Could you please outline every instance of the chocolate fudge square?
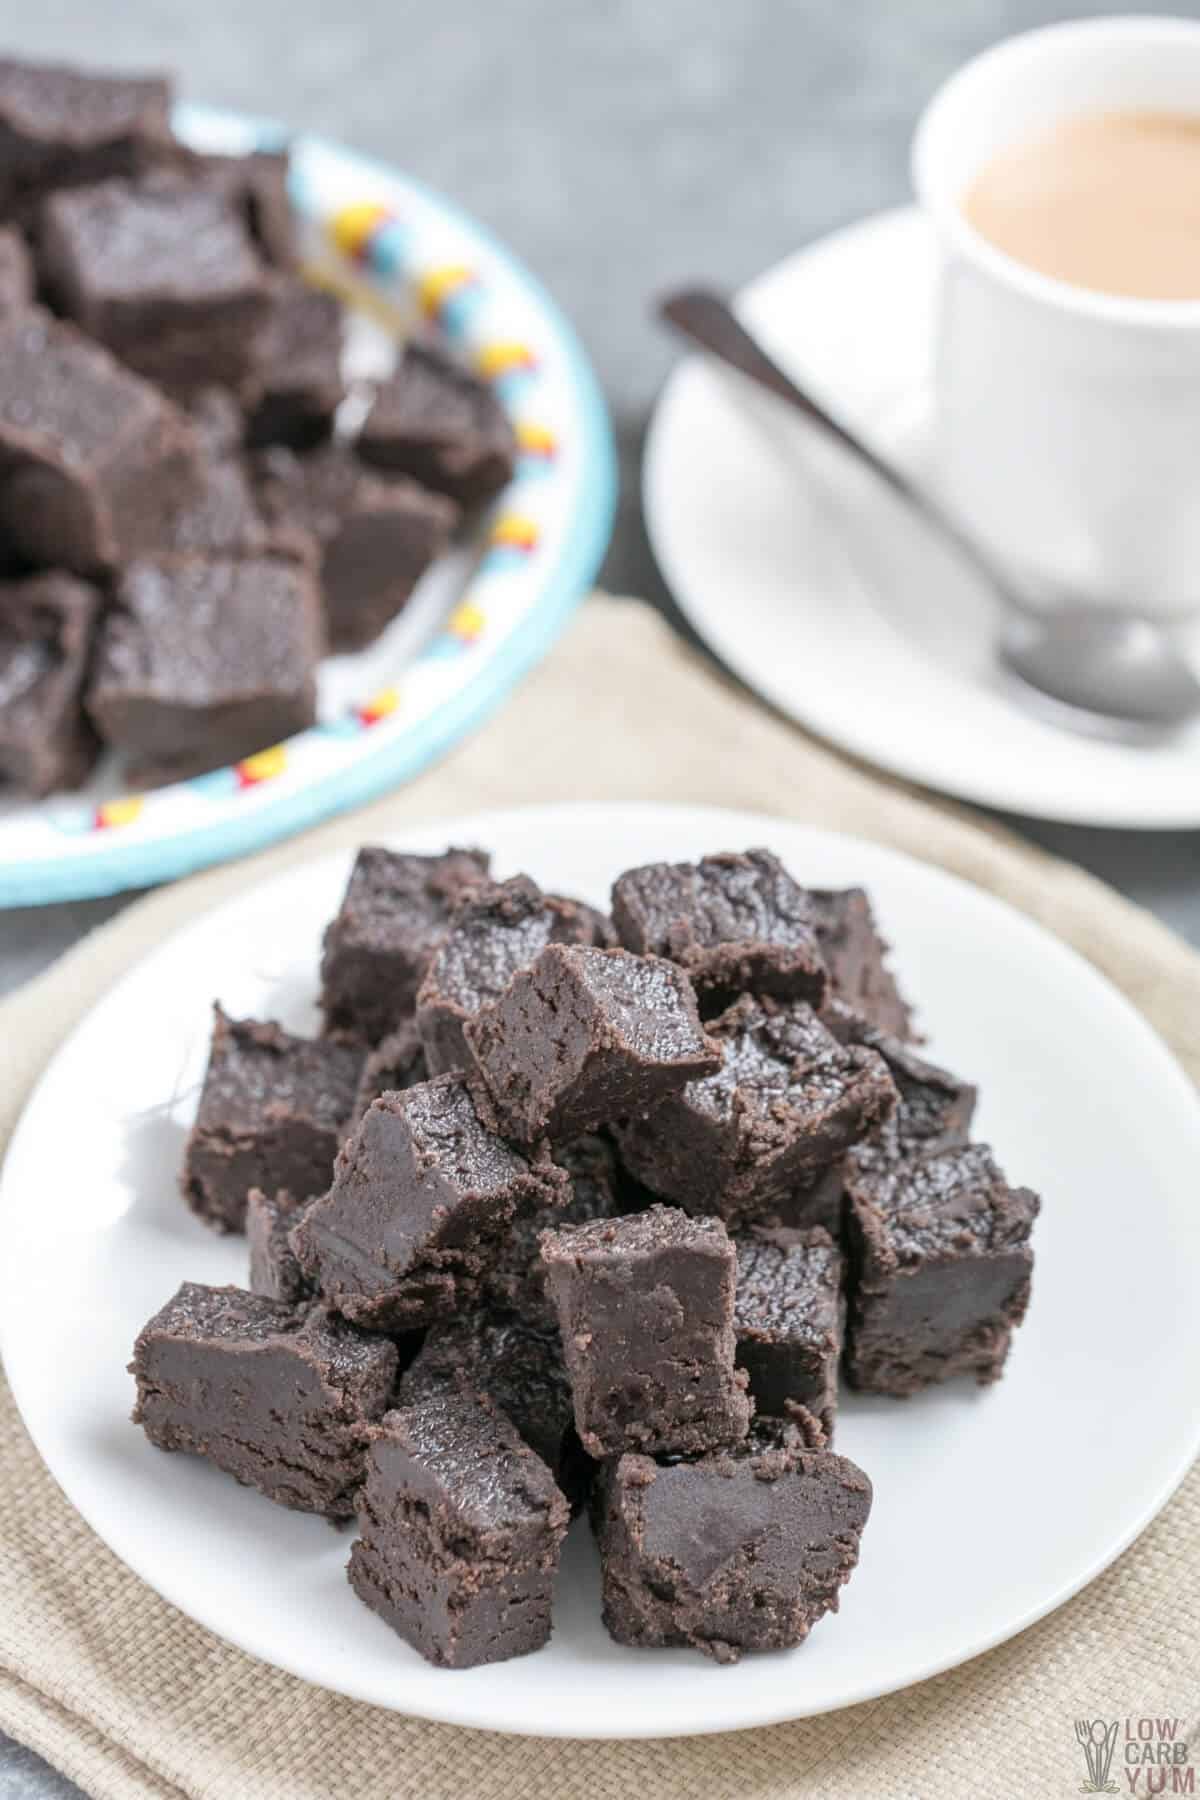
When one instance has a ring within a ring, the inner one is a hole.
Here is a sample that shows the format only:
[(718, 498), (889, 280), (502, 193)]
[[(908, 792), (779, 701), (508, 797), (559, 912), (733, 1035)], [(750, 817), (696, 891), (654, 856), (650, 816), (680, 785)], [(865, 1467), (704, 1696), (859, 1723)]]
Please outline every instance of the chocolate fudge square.
[(416, 340), (407, 344), (395, 374), (379, 386), (357, 442), (362, 459), (390, 473), (404, 475), (470, 509), (494, 497), (513, 478), (517, 443), (507, 415), (488, 385), (437, 345)]
[(668, 957), (686, 970), (699, 994), (729, 1001), (746, 991), (804, 1000), (819, 1007), (826, 992), (826, 972), (806, 896), (773, 853), (758, 848), (744, 854), (724, 853), (703, 858), (698, 864), (654, 864), (627, 871), (613, 885), (612, 916), (621, 943), (631, 951)]
[(114, 605), (102, 626), (88, 698), (89, 712), (105, 742), (131, 755), (130, 779), (145, 785), (188, 777), (251, 755), (313, 725), (316, 717), (316, 672), (323, 649), (319, 596), (311, 574), (301, 563), (279, 556), (149, 556), (130, 563), (116, 587)]
[(552, 1325), (557, 1332), (557, 1315), (546, 1290), (545, 1271), (540, 1252), (540, 1233), (551, 1226), (582, 1224), (640, 1210), (652, 1202), (650, 1196), (632, 1196), (632, 1183), (623, 1181), (610, 1143), (597, 1136), (586, 1136), (556, 1149), (554, 1158), (567, 1177), (567, 1199), (560, 1208), (545, 1208), (518, 1218), (490, 1261), (485, 1278), (486, 1294), (494, 1304), (518, 1314), (539, 1326)]
[(616, 1118), (638, 1117), (719, 1065), (721, 1052), (701, 1027), (691, 984), (673, 963), (624, 951), (550, 943), (528, 969), (520, 969), (497, 999), (485, 1005), (463, 1025), (464, 1038), (485, 1083), (501, 1129), (521, 1142), (547, 1135), (556, 1141), (572, 1139)]
[(417, 992), (432, 954), (444, 936), (453, 911), (466, 890), (486, 877), (490, 859), (479, 850), (452, 848), (437, 856), (399, 853), (367, 845), (358, 852), (340, 909), (325, 931), (321, 966), (322, 1002), (327, 1029), (356, 1033), (374, 1044), (413, 1012)]
[(234, 204), (208, 186), (165, 176), (138, 183), (111, 181), (52, 195), (39, 220), (39, 263), (43, 284), (59, 309), (142, 374), (177, 390), (244, 380), (253, 368), (255, 337), (268, 320), (272, 289), (245, 224)]
[(459, 1670), (539, 1650), (550, 1636), (552, 1593), (570, 1510), (549, 1471), (490, 1400), (467, 1391), (448, 1389), (425, 1393), (416, 1403), (389, 1412), (375, 1431), (357, 1507), (361, 1535), (352, 1548), (347, 1577), (358, 1596), (430, 1663)]
[(395, 1331), (416, 1329), (454, 1315), (476, 1300), (494, 1247), (520, 1212), (551, 1204), (563, 1190), (563, 1176), (542, 1153), (527, 1159), (490, 1131), (478, 1117), (470, 1089), (459, 1074), (447, 1074), (400, 1092), (385, 1093), (372, 1103), (339, 1154), (331, 1190), (310, 1207), (291, 1238), (303, 1267), (332, 1306), (357, 1323)]
[(486, 1004), (500, 995), (516, 972), (531, 965), (549, 942), (594, 944), (597, 926), (595, 914), (572, 901), (545, 895), (529, 877), (521, 875), (501, 883), (489, 882), (470, 891), (458, 905), (443, 941), (434, 954), (417, 998), (417, 1022), (431, 1073), (471, 1066), (471, 1059), (462, 1028)]
[(357, 1124), (373, 1101), (386, 1092), (401, 1091), (427, 1080), (430, 1074), (415, 1019), (408, 1018), (368, 1053), (364, 1062), (355, 1099), (353, 1115), (348, 1122), (347, 1135)]
[(827, 1437), (832, 1437), (837, 1401), (837, 1371), (842, 1349), (845, 1311), (842, 1289), (842, 1255), (829, 1233), (819, 1227), (807, 1231), (765, 1230), (736, 1235), (737, 1275), (735, 1314), (738, 1365), (747, 1371), (757, 1414), (786, 1417), (790, 1405), (804, 1406), (820, 1421)]
[(574, 1425), (572, 1395), (557, 1327), (551, 1320), (536, 1324), (494, 1308), (431, 1327), (419, 1352), (397, 1389), (397, 1405), (413, 1404), (430, 1386), (465, 1385), (489, 1397), (547, 1466), (574, 1508), (582, 1503), (590, 1465), (579, 1444)]
[(734, 1314), (737, 1255), (720, 1220), (691, 1218), (679, 1210), (655, 1205), (645, 1213), (545, 1231), (540, 1239), (548, 1292), (556, 1308), (573, 1395), (576, 1425), (584, 1449), (596, 1459), (634, 1451), (657, 1455), (696, 1455), (745, 1436), (752, 1410), (745, 1373), (735, 1368)]
[(329, 1185), (342, 1122), (352, 1108), (362, 1059), (361, 1048), (336, 1041), (295, 1037), (271, 1021), (233, 1020), (217, 1004), (207, 1069), (196, 1116), (185, 1151), (181, 1190), (192, 1211), (220, 1232), (240, 1232), (245, 1226), (247, 1194), (256, 1186), (269, 1195), (285, 1189), (299, 1201), (324, 1192)]
[(25, 238), (15, 226), (0, 227), (0, 319), (26, 311), (33, 303), (35, 286), (32, 260)]
[(13, 581), (0, 581), (0, 779), (35, 798), (77, 786), (87, 777), (98, 752), (98, 742), (82, 706), (93, 633), (102, 605), (97, 588), (59, 572)]
[(743, 996), (709, 1028), (724, 1054), (721, 1067), (658, 1106), (647, 1118), (627, 1120), (616, 1132), (623, 1163), (653, 1191), (698, 1213), (712, 1213), (739, 1224), (772, 1213), (886, 1119), (896, 1105), (896, 1089), (877, 1051), (839, 1045), (809, 1006), (774, 1003)]
[(864, 1391), (904, 1396), (956, 1375), (972, 1375), (982, 1385), (1000, 1376), (1014, 1329), (1024, 1317), (1030, 1293), (1033, 1258), (1029, 1239), (1041, 1203), (1030, 1190), (1009, 1187), (987, 1147), (973, 1145), (868, 1168), (849, 1166), (846, 1180), (848, 1245), (851, 1271), (846, 1366), (851, 1385)]
[(103, 349), (36, 307), (0, 320), (0, 537), (33, 565), (67, 568), (82, 574), (107, 571), (161, 542), (165, 521), (195, 497), (199, 481), (198, 444), (190, 423), (155, 389), (123, 367)]
[[(259, 511), (251, 484), (240, 459), (233, 455), (212, 455), (202, 448), (196, 490), (189, 502), (175, 510), (165, 521), (155, 553), (180, 556), (259, 556), (280, 553), (287, 560), (305, 561), (303, 544), (296, 538), (271, 531)], [(309, 560), (315, 565), (315, 546), (311, 546)]]
[(829, 972), (832, 993), (881, 1030), (900, 1039), (913, 1038), (912, 1009), (902, 995), (888, 961), (889, 947), (878, 930), (869, 896), (860, 887), (841, 890), (805, 889), (821, 949)]
[(318, 1308), (299, 1310), (234, 1287), (213, 1288), (187, 1282), (139, 1333), (130, 1367), (138, 1385), (134, 1419), (159, 1448), (206, 1456), (222, 1470), (281, 1505), (340, 1519), (352, 1516), (355, 1492), (362, 1479), (370, 1427), (389, 1403), (398, 1365), (398, 1351), (388, 1339), (365, 1334)]
[(874, 1027), (842, 1002), (834, 1000), (823, 1015), (823, 1021), (841, 1043), (859, 1045), (876, 1051), (887, 1065), (898, 1094), (898, 1108), (881, 1135), (880, 1144), (892, 1153), (914, 1154), (966, 1145), (978, 1098), (977, 1088), (918, 1054), (910, 1044)]
[(699, 1460), (663, 1466), (643, 1455), (625, 1454), (605, 1476), (598, 1535), (602, 1566), (604, 1623), (617, 1643), (639, 1647), (692, 1647), (722, 1663), (735, 1662), (743, 1651), (781, 1649), (802, 1643), (817, 1620), (838, 1607), (839, 1591), (853, 1573), (872, 1500), (871, 1481), (854, 1463), (827, 1450), (809, 1448), (795, 1426), (757, 1420), (747, 1441)]
[(281, 1189), (270, 1194), (253, 1187), (247, 1196), (245, 1226), (249, 1252), (249, 1286), (253, 1293), (290, 1305), (299, 1305), (312, 1297), (312, 1286), (304, 1274), (290, 1242), (290, 1234), (308, 1203)]
[(240, 213), (262, 259), (274, 269), (294, 273), (299, 261), (295, 214), (289, 195), (290, 156), (286, 149), (254, 151), (246, 155), (200, 154), (182, 148), (176, 162), (184, 174), (206, 185), (234, 204)]
[(341, 371), (343, 324), (341, 304), (334, 296), (314, 290), (296, 278), (281, 278), (272, 290), (267, 317), (257, 339), (247, 422), (247, 442), (252, 446), (279, 444), (301, 451), (321, 443), (331, 435), (335, 413), (346, 392)]
[(261, 453), (256, 462), (258, 500), (269, 522), (299, 527), (313, 533), (320, 547), (322, 592), (331, 647), (343, 651), (358, 650), (374, 640), (404, 607), (427, 568), (447, 547), (460, 515), (452, 502), (409, 481), (385, 481), (365, 468), (348, 446), (337, 441), (298, 456), (283, 448)]
[(38, 200), (52, 188), (135, 174), (169, 153), (172, 142), (169, 121), (170, 83), (158, 76), (133, 78), (101, 75), (56, 65), (30, 65), (8, 58), (0, 60), (0, 212), (28, 215)]

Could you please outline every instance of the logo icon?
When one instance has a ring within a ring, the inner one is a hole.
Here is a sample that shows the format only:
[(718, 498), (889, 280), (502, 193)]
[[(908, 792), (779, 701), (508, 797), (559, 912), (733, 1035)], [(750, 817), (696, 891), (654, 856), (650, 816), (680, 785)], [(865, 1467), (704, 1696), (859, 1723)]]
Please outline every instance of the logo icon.
[(1120, 1721), (1077, 1719), (1075, 1723), (1076, 1736), (1082, 1749), (1088, 1772), (1088, 1779), (1081, 1784), (1081, 1792), (1089, 1794), (1109, 1793), (1114, 1794), (1119, 1792), (1118, 1784), (1109, 1778)]

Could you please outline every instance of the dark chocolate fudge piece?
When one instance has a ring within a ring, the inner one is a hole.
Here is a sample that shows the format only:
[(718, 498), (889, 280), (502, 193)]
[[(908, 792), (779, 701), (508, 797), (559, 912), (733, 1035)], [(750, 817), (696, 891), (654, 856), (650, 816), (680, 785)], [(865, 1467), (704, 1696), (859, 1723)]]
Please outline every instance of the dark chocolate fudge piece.
[(104, 740), (134, 756), (129, 778), (146, 784), (185, 777), (246, 757), (313, 725), (316, 715), (316, 672), (323, 648), (319, 596), (312, 575), (302, 564), (283, 556), (148, 556), (130, 564), (116, 587), (115, 604), (101, 628), (87, 708)]
[(0, 319), (25, 311), (34, 301), (34, 275), (32, 261), (24, 236), (14, 226), (0, 227)]
[(552, 1472), (559, 1487), (575, 1507), (582, 1502), (590, 1465), (578, 1442), (574, 1424), (571, 1388), (565, 1366), (557, 1326), (548, 1320), (538, 1325), (495, 1309), (431, 1327), (397, 1391), (397, 1405), (413, 1404), (429, 1386), (466, 1385), (490, 1398)]
[(249, 1286), (253, 1293), (290, 1305), (296, 1305), (312, 1297), (312, 1286), (303, 1273), (290, 1242), (290, 1233), (308, 1203), (283, 1190), (268, 1194), (254, 1187), (247, 1196), (245, 1226), (249, 1252)]
[(245, 417), (239, 401), (230, 389), (216, 385), (208, 385), (188, 397), (187, 411), (204, 455), (215, 460), (226, 460), (235, 457), (241, 449), (245, 432)]
[(431, 1663), (463, 1669), (540, 1649), (550, 1636), (553, 1586), (570, 1509), (545, 1466), (491, 1401), (468, 1391), (447, 1388), (425, 1393), (416, 1403), (388, 1413), (373, 1435), (366, 1480), (357, 1502), (361, 1536), (353, 1546), (347, 1575), (358, 1596)]
[(185, 174), (204, 183), (236, 205), (263, 260), (278, 270), (293, 272), (299, 261), (295, 215), (288, 192), (290, 158), (287, 149), (275, 151), (260, 150), (244, 155), (200, 154), (184, 149), (176, 162)]
[(802, 1642), (818, 1619), (837, 1608), (839, 1592), (855, 1568), (872, 1498), (871, 1481), (854, 1463), (827, 1450), (808, 1448), (796, 1427), (763, 1420), (743, 1444), (695, 1461), (662, 1466), (643, 1455), (625, 1455), (605, 1474), (598, 1533), (603, 1575), (603, 1617), (612, 1638), (626, 1646), (690, 1646), (724, 1663), (735, 1661), (742, 1651), (788, 1648)]
[(623, 1161), (651, 1190), (698, 1213), (713, 1213), (736, 1223), (772, 1213), (882, 1122), (896, 1105), (896, 1090), (877, 1051), (839, 1045), (810, 1008), (802, 1003), (781, 1004), (743, 996), (709, 1028), (724, 1052), (722, 1067), (662, 1103), (645, 1119), (627, 1121), (616, 1130)]
[(789, 1404), (801, 1404), (820, 1420), (827, 1436), (832, 1436), (837, 1400), (837, 1370), (842, 1348), (844, 1323), (841, 1253), (827, 1231), (815, 1227), (809, 1231), (767, 1230), (735, 1236), (738, 1267), (735, 1312), (738, 1365), (747, 1370), (757, 1413), (786, 1417)]
[(1000, 1377), (1013, 1330), (1023, 1319), (1029, 1298), (1033, 1260), (1029, 1237), (1041, 1203), (1030, 1190), (1010, 1188), (987, 1147), (972, 1145), (915, 1158), (858, 1168), (852, 1158), (846, 1176), (848, 1244), (851, 1271), (846, 1366), (851, 1384), (859, 1389), (902, 1396), (958, 1374), (972, 1374), (982, 1385)]
[(0, 212), (28, 214), (38, 199), (52, 188), (135, 174), (168, 153), (171, 143), (169, 120), (170, 83), (162, 77), (129, 78), (88, 73), (57, 65), (30, 65), (4, 58), (0, 63)]
[(417, 999), (417, 1022), (431, 1073), (472, 1065), (463, 1034), (463, 1026), (486, 1003), (500, 996), (515, 972), (530, 965), (549, 942), (594, 944), (596, 932), (596, 915), (572, 901), (544, 894), (528, 876), (520, 875), (504, 882), (483, 884), (466, 895), (457, 907), (443, 942), (435, 952)]
[(162, 541), (164, 521), (196, 495), (199, 478), (197, 439), (189, 422), (159, 393), (73, 329), (34, 307), (0, 321), (0, 536), (33, 564), (68, 568), (83, 574), (108, 570)]
[(691, 1218), (679, 1210), (654, 1205), (645, 1213), (545, 1231), (540, 1239), (548, 1290), (557, 1310), (580, 1440), (590, 1455), (600, 1458), (635, 1450), (658, 1455), (694, 1455), (745, 1436), (752, 1410), (745, 1373), (735, 1368), (734, 1309), (737, 1256), (720, 1220)]
[(823, 1015), (823, 1021), (842, 1044), (856, 1044), (875, 1050), (883, 1057), (898, 1091), (898, 1108), (882, 1134), (881, 1143), (892, 1151), (920, 1153), (967, 1144), (978, 1095), (975, 1087), (917, 1054), (912, 1045), (874, 1027), (842, 1002), (834, 999)]
[(166, 176), (138, 183), (112, 181), (55, 194), (46, 202), (39, 221), (39, 263), (44, 285), (59, 309), (139, 372), (180, 392), (215, 383), (237, 385), (253, 370), (256, 335), (267, 322), (272, 289), (245, 224), (233, 203), (208, 186)]
[(611, 1145), (601, 1137), (587, 1136), (555, 1149), (555, 1159), (568, 1178), (567, 1202), (559, 1209), (544, 1208), (518, 1219), (493, 1256), (485, 1276), (486, 1293), (493, 1302), (539, 1324), (552, 1323), (557, 1331), (557, 1315), (547, 1292), (539, 1241), (542, 1230), (556, 1225), (579, 1224), (644, 1209), (652, 1201), (648, 1195), (633, 1196), (633, 1184), (622, 1179)]
[(364, 1333), (319, 1309), (298, 1310), (234, 1287), (214, 1288), (186, 1282), (139, 1333), (130, 1367), (138, 1385), (134, 1420), (161, 1449), (197, 1453), (280, 1504), (334, 1518), (349, 1518), (363, 1473), (370, 1424), (381, 1416), (391, 1396), (398, 1364), (398, 1350), (388, 1339)]
[(902, 995), (888, 963), (889, 946), (879, 933), (868, 894), (858, 887), (841, 890), (805, 889), (822, 953), (828, 968), (832, 992), (883, 1032), (902, 1039), (913, 1038), (912, 1009)]
[[(263, 520), (243, 465), (235, 456), (215, 456), (201, 452), (197, 490), (190, 501), (173, 512), (165, 522), (156, 551), (161, 554), (213, 556), (261, 556), (279, 551), (291, 559), (304, 560), (298, 542), (291, 536), (277, 537)], [(311, 560), (315, 563), (315, 545)]]
[(94, 628), (102, 600), (96, 588), (67, 575), (51, 573), (0, 583), (0, 779), (35, 797), (78, 786), (90, 771), (98, 750), (97, 739), (83, 711), (82, 698)]
[(521, 1211), (551, 1204), (565, 1180), (543, 1152), (528, 1159), (497, 1138), (479, 1119), (469, 1087), (459, 1074), (446, 1074), (400, 1092), (385, 1093), (372, 1103), (338, 1155), (332, 1188), (307, 1211), (292, 1240), (303, 1266), (332, 1306), (356, 1322), (390, 1330), (411, 1330), (454, 1315), (476, 1299), (495, 1246)]
[(355, 1032), (374, 1044), (413, 1012), (418, 989), (434, 950), (443, 938), (451, 915), (466, 890), (487, 876), (489, 858), (482, 851), (452, 848), (439, 855), (406, 854), (368, 845), (359, 850), (340, 909), (325, 931), (321, 968), (323, 1005), (327, 1029)]
[(703, 858), (698, 864), (654, 864), (627, 871), (613, 884), (612, 915), (621, 943), (634, 952), (668, 957), (686, 970), (698, 992), (729, 1000), (744, 992), (768, 993), (821, 1005), (826, 989), (826, 973), (806, 896), (775, 856), (763, 848), (742, 854), (724, 853)]
[(690, 982), (673, 963), (624, 951), (550, 943), (529, 968), (519, 970), (502, 993), (463, 1025), (463, 1036), (485, 1082), (502, 1130), (523, 1142), (547, 1134), (556, 1141), (576, 1137), (614, 1119), (640, 1116), (720, 1065), (720, 1048), (703, 1032)]
[(369, 1052), (363, 1065), (352, 1116), (347, 1125), (347, 1135), (357, 1124), (372, 1102), (384, 1093), (404, 1090), (427, 1080), (430, 1074), (415, 1019), (408, 1018)]
[(395, 374), (380, 385), (357, 442), (362, 459), (382, 469), (407, 476), (469, 508), (489, 500), (510, 482), (515, 465), (516, 439), (506, 413), (487, 384), (435, 344), (417, 341), (407, 344)]
[(185, 1151), (181, 1190), (191, 1209), (219, 1231), (243, 1230), (248, 1192), (256, 1186), (269, 1195), (284, 1189), (300, 1200), (325, 1192), (331, 1178), (341, 1124), (352, 1108), (362, 1059), (361, 1048), (327, 1039), (305, 1039), (291, 1035), (273, 1022), (231, 1019), (217, 1005), (208, 1066), (196, 1116)]
[(333, 296), (313, 289), (296, 278), (281, 278), (273, 289), (266, 321), (258, 335), (247, 424), (247, 439), (251, 446), (278, 444), (302, 450), (323, 442), (331, 434), (335, 411), (346, 394), (341, 371), (343, 328), (341, 303)]
[(269, 521), (303, 528), (314, 535), (321, 549), (321, 579), (330, 643), (335, 650), (355, 650), (373, 641), (406, 604), (422, 574), (448, 544), (460, 516), (453, 503), (406, 480), (386, 481), (365, 468), (347, 445), (337, 441), (298, 456), (283, 448), (262, 452), (256, 461), (258, 500)]

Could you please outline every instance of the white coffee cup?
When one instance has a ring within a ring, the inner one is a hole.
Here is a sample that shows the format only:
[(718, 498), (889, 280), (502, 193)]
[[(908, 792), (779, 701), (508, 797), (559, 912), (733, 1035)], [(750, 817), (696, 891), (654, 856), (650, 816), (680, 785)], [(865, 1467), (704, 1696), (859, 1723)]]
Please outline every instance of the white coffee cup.
[(1200, 114), (1200, 22), (1158, 17), (1121, 17), (1050, 26), (1004, 42), (963, 67), (936, 94), (919, 123), (912, 150), (915, 189), (937, 232), (944, 256), (935, 359), (934, 474), (941, 495), (1036, 605), (1117, 609), (1161, 621), (1200, 611), (1200, 302), (1157, 301), (1108, 295), (1068, 285), (1025, 267), (992, 245), (969, 224), (961, 204), (972, 178), (998, 151), (1074, 114), (1117, 109), (1159, 109)]

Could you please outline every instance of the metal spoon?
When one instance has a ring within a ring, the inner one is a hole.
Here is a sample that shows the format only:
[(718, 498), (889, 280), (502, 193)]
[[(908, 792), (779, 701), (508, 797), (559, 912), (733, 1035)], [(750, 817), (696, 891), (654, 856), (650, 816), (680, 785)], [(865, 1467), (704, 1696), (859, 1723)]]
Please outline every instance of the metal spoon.
[(1154, 735), (1181, 725), (1200, 711), (1200, 681), (1160, 628), (1136, 616), (1065, 609), (1045, 615), (1031, 611), (990, 558), (943, 507), (829, 413), (780, 368), (739, 321), (726, 301), (712, 290), (694, 288), (673, 293), (661, 305), (662, 318), (710, 354), (802, 414), (875, 473), (986, 583), (1002, 607), (997, 653), (1003, 664), (1057, 720), (1091, 734), (1125, 737)]

